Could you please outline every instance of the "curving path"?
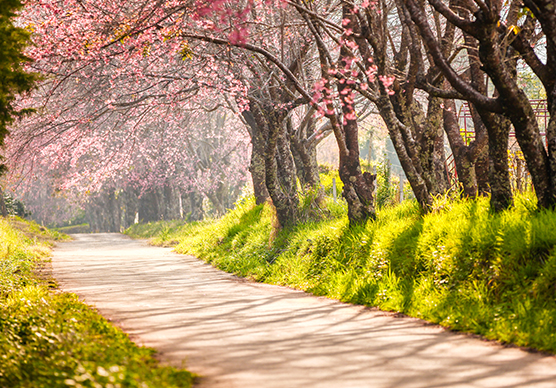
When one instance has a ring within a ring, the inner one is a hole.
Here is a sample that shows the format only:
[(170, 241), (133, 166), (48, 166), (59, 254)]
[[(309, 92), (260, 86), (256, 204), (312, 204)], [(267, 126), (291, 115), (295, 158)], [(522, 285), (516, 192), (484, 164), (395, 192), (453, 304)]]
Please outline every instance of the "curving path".
[(422, 321), (358, 306), (353, 306), (282, 287), (252, 283), (222, 272), (190, 256), (174, 254), (169, 248), (157, 248), (118, 234), (73, 235), (74, 241), (61, 244), (54, 250), (53, 265), (54, 275), (63, 290), (76, 293), (129, 333), (135, 341), (158, 349), (162, 360), (178, 366), (184, 361), (189, 370), (202, 376), (199, 388), (337, 388), (360, 387), (385, 388), (528, 387), (556, 387), (556, 358), (505, 347), (468, 336), (451, 333)]

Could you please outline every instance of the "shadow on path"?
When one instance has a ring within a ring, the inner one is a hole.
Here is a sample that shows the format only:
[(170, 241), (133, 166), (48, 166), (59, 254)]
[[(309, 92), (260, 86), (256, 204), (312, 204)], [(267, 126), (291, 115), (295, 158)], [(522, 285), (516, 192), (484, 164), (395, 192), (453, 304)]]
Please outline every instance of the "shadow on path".
[(193, 257), (174, 254), (170, 249), (151, 247), (118, 234), (76, 235), (74, 241), (62, 244), (54, 251), (53, 264), (54, 275), (64, 290), (76, 293), (106, 316), (114, 320), (138, 342), (158, 349), (164, 361), (180, 367), (184, 359), (188, 369), (203, 376), (199, 386), (210, 388), (275, 388), (368, 387), (377, 388), (536, 387), (556, 387), (556, 358), (530, 353), (463, 335), (451, 333), (413, 318), (402, 317), (372, 309), (344, 304), (286, 288), (248, 282), (217, 270)]

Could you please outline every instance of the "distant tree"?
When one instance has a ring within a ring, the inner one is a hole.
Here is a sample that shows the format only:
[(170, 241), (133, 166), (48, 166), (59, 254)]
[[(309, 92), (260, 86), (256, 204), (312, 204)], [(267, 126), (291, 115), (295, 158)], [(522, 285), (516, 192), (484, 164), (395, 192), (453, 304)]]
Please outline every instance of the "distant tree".
[(22, 53), (27, 44), (29, 36), (28, 32), (21, 28), (14, 26), (13, 19), (16, 15), (15, 12), (22, 7), (19, 0), (3, 0), (0, 4), (0, 145), (3, 145), (4, 139), (8, 132), (7, 126), (18, 116), (26, 112), (17, 109), (14, 105), (14, 101), (17, 94), (30, 90), (34, 84), (36, 75), (25, 70), (25, 64), (31, 60)]
[[(0, 147), (4, 146), (4, 140), (8, 132), (7, 126), (19, 115), (25, 113), (25, 110), (18, 110), (14, 103), (17, 94), (29, 90), (33, 85), (36, 78), (34, 74), (27, 72), (24, 67), (29, 58), (24, 55), (23, 51), (28, 41), (29, 35), (25, 30), (17, 27), (12, 23), (17, 11), (23, 6), (19, 0), (3, 0), (0, 3)], [(5, 207), (2, 188), (0, 186), (0, 212), (2, 216), (7, 216), (7, 212)], [(0, 177), (5, 171), (5, 166), (2, 162), (3, 158), (0, 153)]]

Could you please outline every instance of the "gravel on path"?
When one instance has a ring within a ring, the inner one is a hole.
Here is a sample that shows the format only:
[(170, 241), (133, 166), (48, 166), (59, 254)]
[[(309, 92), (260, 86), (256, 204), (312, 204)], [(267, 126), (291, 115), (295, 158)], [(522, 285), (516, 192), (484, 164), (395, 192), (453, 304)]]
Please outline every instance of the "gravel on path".
[(156, 348), (164, 362), (177, 366), (186, 366), (189, 370), (202, 376), (197, 385), (201, 388), (417, 388), (503, 387), (556, 388), (556, 358), (507, 347), (467, 335), (457, 334), (419, 320), (360, 306), (349, 305), (287, 288), (250, 282), (220, 271), (191, 256), (174, 254), (170, 248), (157, 248), (119, 234), (74, 234), (74, 241), (60, 244), (53, 253), (53, 273), (63, 290), (75, 293), (125, 330), (138, 343)]

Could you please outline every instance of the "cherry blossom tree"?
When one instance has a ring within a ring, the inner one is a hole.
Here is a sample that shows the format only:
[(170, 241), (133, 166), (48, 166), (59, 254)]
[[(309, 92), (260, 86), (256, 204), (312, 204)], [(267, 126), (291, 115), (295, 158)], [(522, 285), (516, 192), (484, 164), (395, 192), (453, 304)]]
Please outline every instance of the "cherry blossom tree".
[[(512, 126), (526, 158), (541, 206), (551, 206), (554, 200), (554, 120), (550, 120), (545, 148), (529, 101), (517, 83), (518, 59), (531, 68), (545, 87), (552, 113), (554, 92), (552, 12), (546, 2), (529, 0), (525, 9), (518, 1), (492, 3), (431, 0), (422, 4), (412, 0), (314, 1), (151, 1), (114, 2), (29, 0), (19, 22), (32, 32), (35, 45), (29, 52), (36, 69), (46, 75), (34, 97), (20, 100), (18, 108), (38, 107), (39, 114), (17, 126), (9, 143), (12, 161), (23, 161), (15, 174), (23, 176), (44, 159), (52, 170), (62, 170), (63, 187), (98, 193), (113, 190), (113, 197), (128, 183), (142, 193), (157, 187), (163, 190), (172, 181), (208, 196), (219, 213), (228, 206), (213, 196), (227, 185), (217, 177), (205, 188), (214, 172), (224, 170), (218, 163), (206, 169), (206, 160), (231, 160), (225, 144), (241, 144), (243, 134), (248, 133), (252, 143), (250, 170), (258, 203), (271, 197), (281, 226), (298, 221), (298, 178), (305, 189), (320, 190), (314, 149), (321, 138), (332, 131), (340, 152), (339, 170), (351, 224), (375, 218), (372, 174), (362, 172), (359, 157), (359, 123), (369, 103), (375, 106), (385, 123), (405, 173), (423, 210), (428, 211), (433, 196), (447, 190), (444, 148), (444, 130), (452, 148), (465, 196), (492, 191), (492, 208), (499, 211), (513, 203), (507, 163), (508, 134)], [(200, 145), (210, 126), (197, 125), (204, 109), (219, 111), (230, 108), (243, 123), (225, 134), (228, 142)], [(454, 100), (469, 100), (477, 136), (469, 145), (460, 137)], [(546, 64), (533, 47), (546, 36)], [(104, 183), (117, 181), (118, 185), (111, 188)]]

